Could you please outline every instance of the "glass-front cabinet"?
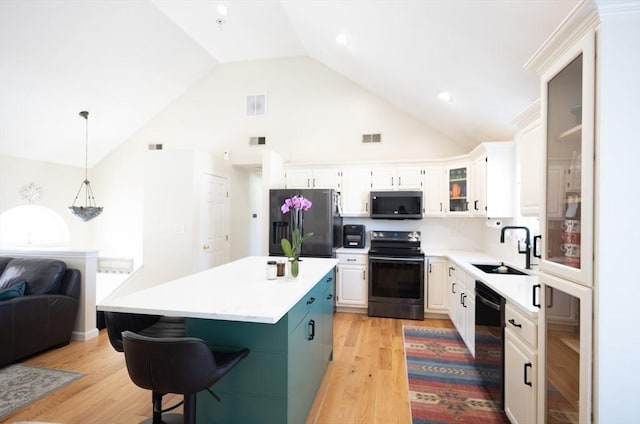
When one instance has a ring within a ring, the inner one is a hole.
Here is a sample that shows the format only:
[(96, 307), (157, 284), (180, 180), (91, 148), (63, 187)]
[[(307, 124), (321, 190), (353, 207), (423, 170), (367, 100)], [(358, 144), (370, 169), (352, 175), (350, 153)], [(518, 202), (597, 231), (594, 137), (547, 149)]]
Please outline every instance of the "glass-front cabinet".
[(594, 37), (591, 33), (571, 50), (543, 75), (543, 121), (545, 126), (546, 140), (545, 150), (546, 158), (544, 213), (542, 225), (543, 245), (540, 270), (557, 275), (587, 286), (592, 286), (592, 274), (593, 182), (594, 144)]
[(468, 166), (460, 166), (458, 167), (452, 167), (448, 169), (448, 185), (449, 189), (448, 212), (454, 214), (461, 213), (465, 214), (469, 212), (468, 190)]
[(538, 369), (538, 380), (543, 383), (538, 385), (538, 399), (542, 400), (538, 413), (540, 418), (539, 422), (549, 424), (574, 423), (586, 423), (591, 422), (592, 344), (592, 316), (593, 310), (591, 289), (550, 275), (540, 274), (540, 281), (544, 288), (540, 293), (540, 302), (545, 306), (540, 309), (539, 318), (542, 325), (539, 326), (539, 349), (545, 359), (544, 366)]

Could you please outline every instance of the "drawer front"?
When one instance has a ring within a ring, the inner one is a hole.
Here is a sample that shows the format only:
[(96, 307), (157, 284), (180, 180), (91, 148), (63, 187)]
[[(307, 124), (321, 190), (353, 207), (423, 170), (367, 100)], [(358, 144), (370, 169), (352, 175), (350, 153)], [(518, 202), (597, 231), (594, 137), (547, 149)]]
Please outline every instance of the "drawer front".
[(322, 297), (326, 288), (327, 283), (326, 278), (322, 280), (301, 299), (288, 313), (289, 329), (289, 333), (291, 333), (309, 312), (313, 306), (322, 303)]
[(507, 303), (505, 311), (505, 325), (515, 334), (516, 334), (524, 341), (534, 348), (537, 348), (537, 324), (531, 319), (523, 314), (517, 309)]
[(367, 265), (368, 261), (368, 255), (360, 254), (340, 254), (336, 256), (340, 264), (363, 265)]

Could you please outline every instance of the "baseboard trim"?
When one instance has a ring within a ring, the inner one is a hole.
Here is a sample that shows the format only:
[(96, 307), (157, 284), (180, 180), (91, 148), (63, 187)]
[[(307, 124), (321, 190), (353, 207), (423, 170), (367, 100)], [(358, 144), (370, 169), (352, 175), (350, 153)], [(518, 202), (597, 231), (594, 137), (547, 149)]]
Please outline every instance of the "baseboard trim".
[(96, 337), (100, 334), (97, 328), (94, 328), (90, 330), (85, 332), (75, 331), (73, 331), (71, 337), (71, 341), (86, 341)]

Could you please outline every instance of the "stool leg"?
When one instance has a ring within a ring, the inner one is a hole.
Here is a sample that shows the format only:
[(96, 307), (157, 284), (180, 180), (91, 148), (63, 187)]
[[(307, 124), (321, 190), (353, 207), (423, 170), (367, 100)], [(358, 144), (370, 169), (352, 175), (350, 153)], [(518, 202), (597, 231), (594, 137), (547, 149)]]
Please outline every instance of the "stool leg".
[(184, 424), (196, 424), (196, 392), (191, 394), (184, 394), (184, 405), (183, 409), (184, 417)]
[(164, 395), (152, 391), (153, 416), (152, 424), (162, 424), (162, 396)]

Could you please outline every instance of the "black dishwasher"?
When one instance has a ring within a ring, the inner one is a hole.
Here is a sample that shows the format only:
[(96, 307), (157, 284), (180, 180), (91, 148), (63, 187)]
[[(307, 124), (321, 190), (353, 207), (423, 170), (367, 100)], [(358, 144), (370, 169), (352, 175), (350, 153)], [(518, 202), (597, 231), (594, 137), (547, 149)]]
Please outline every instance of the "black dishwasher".
[(505, 316), (505, 299), (500, 295), (480, 281), (476, 281), (475, 341), (475, 365), (484, 386), (496, 406), (502, 409), (504, 404), (504, 338)]

